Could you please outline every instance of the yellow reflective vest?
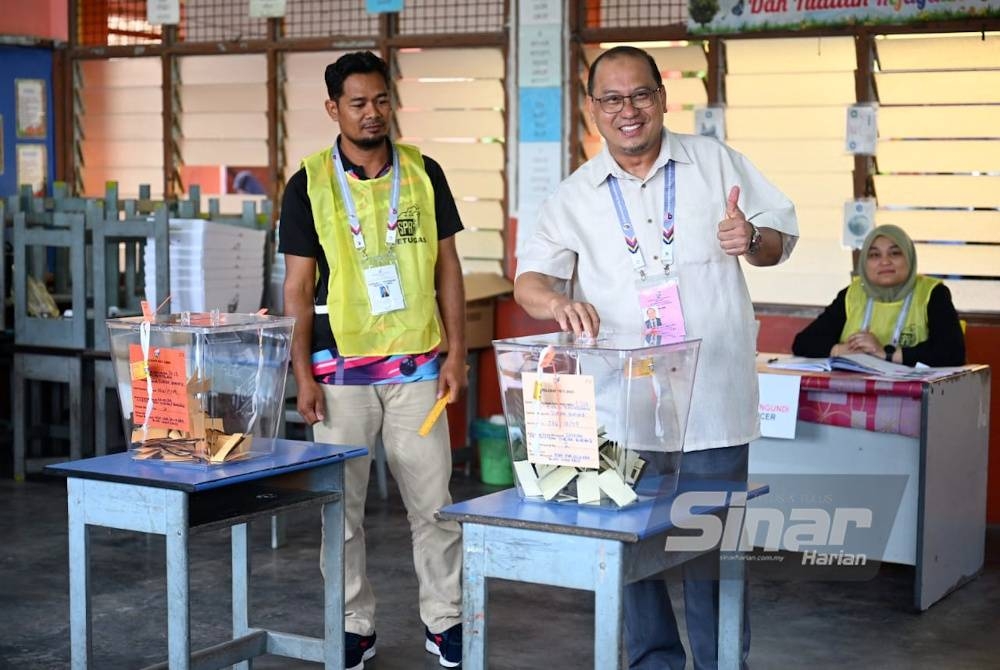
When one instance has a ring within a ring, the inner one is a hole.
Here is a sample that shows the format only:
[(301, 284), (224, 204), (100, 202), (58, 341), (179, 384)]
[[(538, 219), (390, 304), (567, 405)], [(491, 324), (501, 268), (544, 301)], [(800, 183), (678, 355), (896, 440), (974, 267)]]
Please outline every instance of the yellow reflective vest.
[[(939, 284), (940, 280), (918, 275), (912, 292), (913, 296), (900, 336), (899, 346), (909, 348), (927, 340), (929, 333), (927, 314), (927, 307), (932, 290)], [(874, 301), (871, 320), (868, 329), (882, 344), (891, 344), (896, 325), (905, 299), (890, 303)], [(846, 341), (847, 337), (861, 329), (864, 319), (868, 297), (861, 284), (860, 278), (855, 277), (848, 288), (845, 299), (846, 320), (840, 339), (841, 343)]]
[(416, 147), (396, 143), (401, 175), (399, 216), (396, 243), (392, 247), (405, 300), (405, 308), (378, 315), (372, 314), (364, 277), (365, 257), (372, 258), (387, 253), (386, 234), (392, 183), (391, 173), (373, 179), (361, 180), (349, 177), (348, 182), (365, 241), (364, 252), (355, 248), (342, 195), (333, 168), (332, 147), (311, 155), (303, 160), (308, 182), (307, 191), (318, 236), (330, 269), (328, 288), (328, 315), (339, 353), (344, 356), (373, 356), (423, 353), (434, 349), (442, 341), (436, 313), (435, 269), (438, 247), (433, 187), (425, 170), (422, 156)]

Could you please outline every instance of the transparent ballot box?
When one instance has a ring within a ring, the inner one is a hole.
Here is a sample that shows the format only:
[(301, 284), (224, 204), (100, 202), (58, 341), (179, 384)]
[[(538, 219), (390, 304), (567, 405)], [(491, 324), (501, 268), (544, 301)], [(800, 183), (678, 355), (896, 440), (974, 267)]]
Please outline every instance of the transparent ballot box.
[(160, 462), (210, 466), (260, 455), (265, 446), (276, 436), (284, 406), (284, 391), (295, 318), (248, 314), (215, 313), (183, 313), (158, 316), (147, 322), (140, 316), (108, 320), (111, 356), (115, 372), (126, 438), (132, 458)]
[(656, 335), (602, 335), (597, 338), (578, 338), (566, 332), (493, 341), (511, 454), (517, 488), (524, 499), (619, 508), (676, 491), (700, 340), (665, 343)]

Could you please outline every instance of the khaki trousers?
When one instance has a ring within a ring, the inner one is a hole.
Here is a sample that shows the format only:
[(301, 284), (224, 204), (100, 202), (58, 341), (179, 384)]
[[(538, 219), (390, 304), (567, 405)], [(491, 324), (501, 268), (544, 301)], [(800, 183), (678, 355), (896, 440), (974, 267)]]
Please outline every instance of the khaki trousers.
[(380, 434), (385, 450), (388, 467), (399, 487), (410, 525), (415, 569), (418, 580), (420, 617), (432, 633), (439, 633), (461, 622), (461, 577), (462, 557), (461, 528), (456, 522), (436, 520), (435, 513), (452, 502), (448, 487), (452, 468), (450, 443), (446, 415), (440, 418), (425, 438), (416, 433), (436, 400), (437, 381), (358, 386), (322, 385), (326, 404), (325, 420), (313, 426), (315, 442), (367, 447), (368, 456), (347, 460), (345, 468), (345, 631), (368, 636), (375, 630), (376, 600), (366, 574), (366, 549), (363, 523), (372, 454)]

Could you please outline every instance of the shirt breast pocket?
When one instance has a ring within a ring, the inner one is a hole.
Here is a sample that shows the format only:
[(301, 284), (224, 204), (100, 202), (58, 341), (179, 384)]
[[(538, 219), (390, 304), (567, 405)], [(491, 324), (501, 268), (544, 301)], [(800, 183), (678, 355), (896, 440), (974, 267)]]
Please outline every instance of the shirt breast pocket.
[(722, 213), (713, 208), (700, 208), (693, 206), (678, 208), (675, 235), (675, 257), (679, 264), (701, 265), (726, 261), (727, 256), (720, 246), (718, 235), (718, 224), (722, 219)]

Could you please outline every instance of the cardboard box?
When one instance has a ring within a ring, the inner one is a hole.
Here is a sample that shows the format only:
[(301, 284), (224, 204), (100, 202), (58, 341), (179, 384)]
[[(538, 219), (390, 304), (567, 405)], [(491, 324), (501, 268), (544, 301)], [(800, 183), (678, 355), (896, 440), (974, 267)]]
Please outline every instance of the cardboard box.
[[(463, 276), (466, 301), (466, 343), (469, 350), (491, 347), (494, 336), (495, 298), (513, 292), (513, 282), (500, 275), (485, 273), (470, 273)], [(443, 336), (440, 350), (443, 352), (447, 351), (447, 340)], [(442, 337), (445, 330), (442, 325)]]

